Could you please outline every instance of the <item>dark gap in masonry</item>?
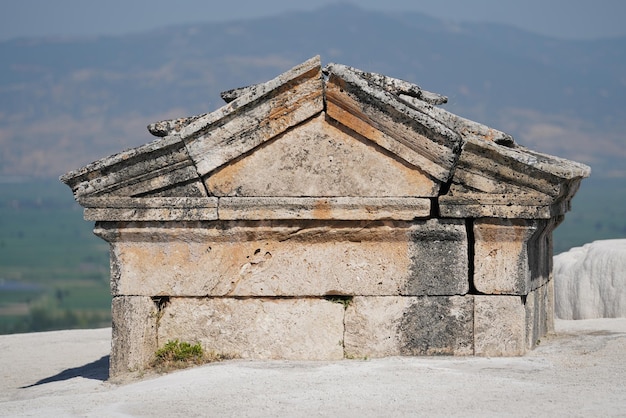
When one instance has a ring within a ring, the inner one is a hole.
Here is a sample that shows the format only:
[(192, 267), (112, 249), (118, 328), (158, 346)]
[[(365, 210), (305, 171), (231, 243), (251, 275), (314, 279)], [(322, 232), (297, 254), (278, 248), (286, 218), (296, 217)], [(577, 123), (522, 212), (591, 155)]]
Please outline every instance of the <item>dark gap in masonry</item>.
[(474, 263), (475, 253), (475, 240), (473, 226), (473, 219), (468, 217), (465, 221), (467, 238), (468, 246), (467, 250), (468, 254), (468, 270), (469, 290), (469, 294), (477, 295), (482, 293), (477, 290), (475, 286), (474, 279), (475, 267)]

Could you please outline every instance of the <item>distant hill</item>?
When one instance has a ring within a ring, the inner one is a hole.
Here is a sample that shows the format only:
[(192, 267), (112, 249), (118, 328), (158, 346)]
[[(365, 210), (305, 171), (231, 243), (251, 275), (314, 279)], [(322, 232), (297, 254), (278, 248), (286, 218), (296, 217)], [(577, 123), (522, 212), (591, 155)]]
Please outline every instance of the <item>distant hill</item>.
[(203, 113), (221, 106), (220, 91), (269, 79), (311, 56), (320, 54), (324, 63), (337, 62), (405, 79), (450, 97), (446, 109), (513, 134), (519, 143), (534, 149), (591, 164), (594, 177), (626, 177), (626, 38), (591, 41), (562, 41), (536, 35), (510, 27), (490, 24), (453, 24), (415, 13), (384, 13), (367, 11), (351, 5), (332, 5), (310, 12), (289, 13), (261, 19), (176, 26), (143, 33), (116, 37), (49, 39), (18, 39), (0, 43), (0, 176), (56, 176), (99, 158), (152, 140), (144, 126), (157, 120)]

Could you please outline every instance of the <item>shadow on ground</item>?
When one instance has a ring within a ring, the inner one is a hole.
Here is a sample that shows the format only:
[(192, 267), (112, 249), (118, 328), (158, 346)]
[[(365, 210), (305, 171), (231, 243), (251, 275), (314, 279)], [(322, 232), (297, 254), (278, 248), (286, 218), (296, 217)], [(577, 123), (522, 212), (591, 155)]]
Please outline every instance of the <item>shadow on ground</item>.
[(109, 355), (106, 355), (95, 361), (78, 367), (67, 369), (55, 375), (40, 380), (33, 384), (21, 387), (22, 389), (36, 386), (48, 383), (67, 380), (78, 377), (103, 381), (107, 380), (109, 376)]

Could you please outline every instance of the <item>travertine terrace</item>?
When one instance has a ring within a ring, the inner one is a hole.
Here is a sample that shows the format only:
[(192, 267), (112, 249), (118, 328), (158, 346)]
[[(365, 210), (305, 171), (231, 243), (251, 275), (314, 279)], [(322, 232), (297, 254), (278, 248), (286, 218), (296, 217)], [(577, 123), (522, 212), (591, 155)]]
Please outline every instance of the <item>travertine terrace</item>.
[(582, 178), (589, 176), (588, 166), (521, 148), (511, 136), (440, 109), (446, 98), (397, 79), (332, 63), (323, 68), (316, 56), (268, 82), (222, 93), (227, 105), (209, 114), (151, 124), (148, 130), (160, 138), (145, 145), (103, 159), (61, 177), (85, 209), (85, 219), (96, 221), (95, 233), (111, 244), (111, 278), (113, 326), (111, 377), (148, 367), (156, 349), (171, 339), (200, 342), (206, 350), (247, 358), (274, 359), (330, 359), (414, 355), (464, 355), (501, 356), (522, 355), (553, 327), (552, 230), (560, 223)]

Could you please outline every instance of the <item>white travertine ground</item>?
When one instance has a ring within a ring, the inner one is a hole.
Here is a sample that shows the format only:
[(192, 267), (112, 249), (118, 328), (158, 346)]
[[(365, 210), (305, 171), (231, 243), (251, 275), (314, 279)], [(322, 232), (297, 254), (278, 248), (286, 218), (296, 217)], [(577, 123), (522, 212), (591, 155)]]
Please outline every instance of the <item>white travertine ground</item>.
[(0, 416), (73, 416), (118, 417), (166, 416), (175, 417), (206, 416), (288, 416), (292, 417), (329, 416), (357, 417), (380, 416), (624, 416), (626, 407), (626, 318), (556, 322), (556, 334), (543, 339), (538, 347), (523, 357), (496, 358), (462, 357), (397, 357), (369, 360), (313, 361), (228, 361), (158, 376), (145, 376), (144, 380), (117, 384), (107, 383), (111, 329), (63, 331), (0, 336)]

